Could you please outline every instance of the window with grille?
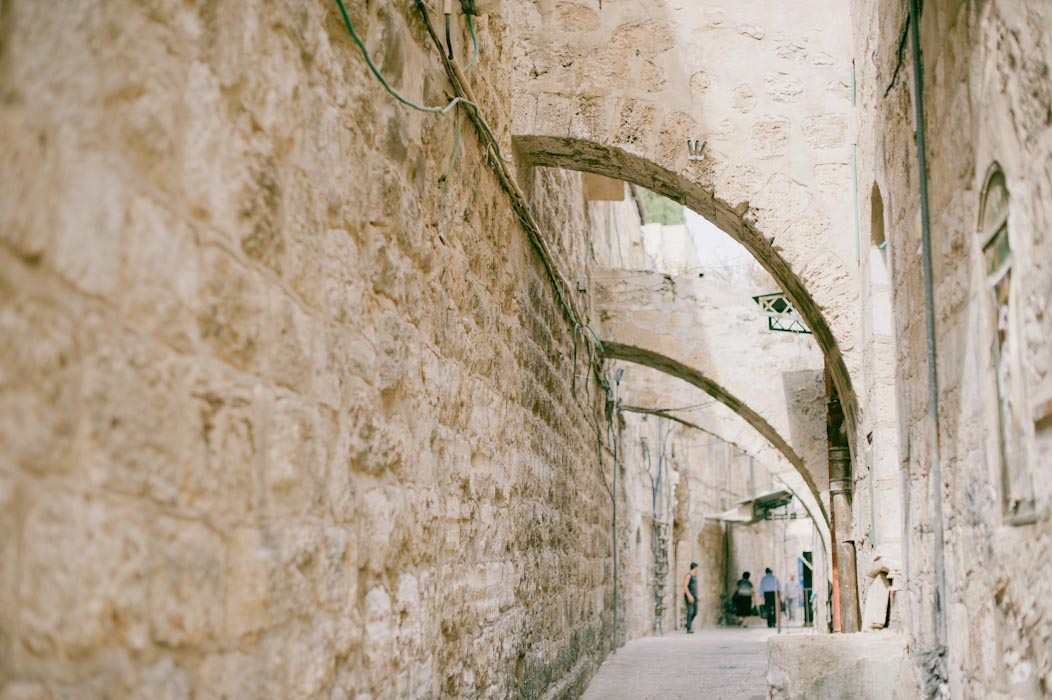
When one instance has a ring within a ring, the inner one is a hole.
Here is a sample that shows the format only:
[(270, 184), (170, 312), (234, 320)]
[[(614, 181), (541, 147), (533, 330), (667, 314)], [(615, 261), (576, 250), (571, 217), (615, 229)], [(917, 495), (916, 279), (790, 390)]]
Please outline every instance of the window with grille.
[(1022, 380), (1020, 345), (1015, 298), (1012, 289), (1012, 274), (1013, 260), (1008, 220), (1010, 198), (1003, 172), (996, 164), (991, 170), (983, 190), (980, 228), (985, 278), (989, 289), (991, 353), (997, 394), (998, 433), (1001, 464), (1003, 504), (1006, 521), (1019, 523), (1032, 521), (1034, 512), (1033, 484), (1026, 455), (1024, 436), (1025, 387)]

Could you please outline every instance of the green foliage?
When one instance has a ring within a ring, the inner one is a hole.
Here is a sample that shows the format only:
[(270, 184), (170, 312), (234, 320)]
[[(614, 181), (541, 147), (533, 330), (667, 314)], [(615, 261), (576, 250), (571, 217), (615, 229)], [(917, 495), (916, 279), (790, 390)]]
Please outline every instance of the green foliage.
[(671, 200), (648, 190), (640, 188), (640, 193), (646, 206), (647, 220), (643, 223), (659, 223), (665, 225), (685, 224), (685, 220), (682, 206)]

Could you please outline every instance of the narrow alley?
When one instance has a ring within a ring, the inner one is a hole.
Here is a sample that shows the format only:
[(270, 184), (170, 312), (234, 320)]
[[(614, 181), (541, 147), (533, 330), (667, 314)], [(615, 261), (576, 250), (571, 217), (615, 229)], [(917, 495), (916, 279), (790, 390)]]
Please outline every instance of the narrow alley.
[(1052, 0), (73, 0), (0, 0), (0, 700), (606, 700), (652, 698), (808, 700), (1035, 700), (1052, 697), (1052, 230)]
[(743, 700), (764, 700), (767, 696), (767, 664), (766, 639), (774, 633), (764, 627), (751, 628), (704, 630), (692, 635), (673, 633), (658, 637), (646, 637), (632, 641), (606, 659), (583, 696), (583, 700), (694, 700), (698, 698), (733, 698)]

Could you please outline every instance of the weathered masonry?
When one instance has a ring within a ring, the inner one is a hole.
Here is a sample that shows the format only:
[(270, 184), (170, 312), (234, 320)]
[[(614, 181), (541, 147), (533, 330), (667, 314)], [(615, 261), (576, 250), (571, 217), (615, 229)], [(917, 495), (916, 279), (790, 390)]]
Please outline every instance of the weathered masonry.
[[(596, 0), (265, 0), (44, 2), (0, 1), (0, 600), (0, 700), (579, 698), (608, 654), (636, 637), (677, 632), (685, 622), (681, 579), (690, 561), (701, 561), (699, 626), (738, 624), (730, 601), (741, 571), (808, 572), (809, 632), (770, 641), (770, 697), (1043, 698), (1052, 692), (1052, 163), (1052, 5), (1046, 0), (741, 0), (735, 3)], [(739, 275), (722, 275), (706, 225), (748, 252)], [(669, 208), (682, 222), (659, 224), (647, 202)]]

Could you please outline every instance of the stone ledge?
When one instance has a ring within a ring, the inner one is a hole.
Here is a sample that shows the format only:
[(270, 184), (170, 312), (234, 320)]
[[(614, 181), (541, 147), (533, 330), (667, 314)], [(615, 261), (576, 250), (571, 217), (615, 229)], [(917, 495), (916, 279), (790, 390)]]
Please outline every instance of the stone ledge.
[(896, 691), (903, 685), (901, 681), (907, 644), (904, 636), (889, 631), (853, 634), (776, 636), (768, 640), (768, 699), (773, 700), (884, 700), (902, 695)]

